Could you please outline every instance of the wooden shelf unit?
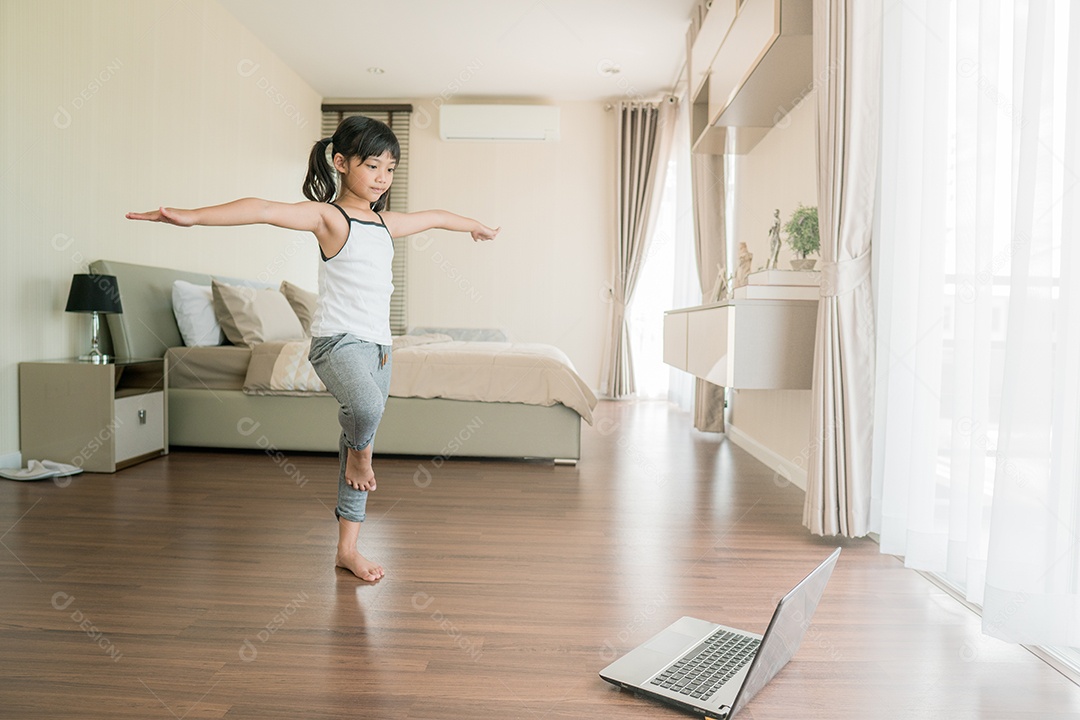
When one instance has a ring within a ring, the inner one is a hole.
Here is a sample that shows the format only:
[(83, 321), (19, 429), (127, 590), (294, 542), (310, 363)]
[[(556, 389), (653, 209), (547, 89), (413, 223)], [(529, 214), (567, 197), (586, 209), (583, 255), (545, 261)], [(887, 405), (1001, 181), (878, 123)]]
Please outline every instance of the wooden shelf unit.
[(167, 400), (167, 373), (164, 358), (100, 364), (67, 360), (24, 362), (19, 365), (21, 453), (25, 459), (50, 460), (78, 466), (89, 472), (110, 473), (127, 466), (168, 453)]

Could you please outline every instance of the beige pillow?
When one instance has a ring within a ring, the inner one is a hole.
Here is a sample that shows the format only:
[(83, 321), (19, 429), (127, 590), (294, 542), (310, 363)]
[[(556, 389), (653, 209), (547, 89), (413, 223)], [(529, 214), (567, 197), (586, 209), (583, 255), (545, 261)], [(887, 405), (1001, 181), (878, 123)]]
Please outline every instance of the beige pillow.
[(263, 289), (226, 285), (215, 280), (211, 282), (215, 314), (228, 340), (235, 345), (250, 347), (261, 342), (302, 340), (305, 336), (299, 320), (285, 296), (277, 289)]
[(286, 281), (282, 281), (280, 288), (299, 320), (306, 336), (311, 336), (311, 325), (317, 305), (317, 294), (306, 290)]

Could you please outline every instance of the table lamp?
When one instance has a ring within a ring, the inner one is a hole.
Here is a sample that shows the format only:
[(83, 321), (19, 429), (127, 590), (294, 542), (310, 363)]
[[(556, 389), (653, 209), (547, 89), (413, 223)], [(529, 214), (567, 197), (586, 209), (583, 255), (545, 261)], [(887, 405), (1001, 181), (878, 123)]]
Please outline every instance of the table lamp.
[(74, 274), (65, 310), (69, 312), (92, 313), (92, 339), (89, 353), (79, 356), (79, 360), (97, 364), (108, 363), (111, 358), (100, 351), (99, 346), (100, 321), (99, 313), (122, 313), (121, 301), (116, 277), (111, 275), (87, 274)]

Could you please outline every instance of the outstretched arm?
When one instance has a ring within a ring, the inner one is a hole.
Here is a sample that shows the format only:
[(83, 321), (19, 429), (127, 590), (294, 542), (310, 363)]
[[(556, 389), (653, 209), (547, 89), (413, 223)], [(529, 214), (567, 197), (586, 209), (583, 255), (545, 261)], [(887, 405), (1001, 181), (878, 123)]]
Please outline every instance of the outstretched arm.
[(195, 225), (226, 226), (257, 224), (268, 224), (289, 229), (310, 231), (318, 235), (324, 229), (328, 205), (316, 202), (282, 203), (253, 198), (245, 198), (220, 205), (193, 209), (160, 208), (154, 211), (139, 213), (133, 212), (125, 214), (128, 219), (161, 222), (186, 227)]
[(383, 212), (382, 217), (392, 237), (396, 238), (410, 235), (432, 229), (441, 229), (470, 233), (474, 241), (491, 240), (495, 238), (501, 228), (490, 228), (475, 220), (442, 210), (431, 210), (411, 213)]

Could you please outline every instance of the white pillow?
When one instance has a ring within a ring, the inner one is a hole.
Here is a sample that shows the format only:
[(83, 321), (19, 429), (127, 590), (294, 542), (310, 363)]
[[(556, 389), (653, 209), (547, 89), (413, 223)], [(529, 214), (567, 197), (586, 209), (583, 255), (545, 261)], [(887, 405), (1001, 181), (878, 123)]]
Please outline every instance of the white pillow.
[(172, 296), (173, 310), (184, 344), (190, 347), (223, 345), (226, 336), (217, 320), (213, 304), (212, 290), (210, 286), (197, 285), (181, 280), (173, 282)]

